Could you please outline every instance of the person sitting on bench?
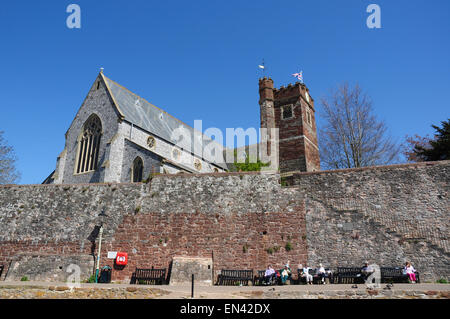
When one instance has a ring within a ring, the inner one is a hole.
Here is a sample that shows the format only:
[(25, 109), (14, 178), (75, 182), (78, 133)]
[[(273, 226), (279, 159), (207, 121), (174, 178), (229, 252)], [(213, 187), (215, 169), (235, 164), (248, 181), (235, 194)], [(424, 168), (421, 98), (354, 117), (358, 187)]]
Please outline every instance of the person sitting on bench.
[(375, 272), (375, 268), (374, 270), (373, 267), (369, 265), (367, 261), (366, 261), (361, 269), (361, 275), (364, 281), (366, 281), (371, 274)]
[(265, 284), (269, 284), (270, 281), (275, 274), (275, 270), (270, 266), (272, 265), (268, 265), (268, 267), (265, 272), (264, 279)]
[(321, 280), (322, 284), (325, 284), (325, 279), (327, 276), (325, 269), (321, 263), (319, 263), (319, 267), (317, 271), (317, 274), (318, 276)]
[(412, 266), (410, 262), (406, 262), (404, 269), (404, 272), (408, 277), (411, 282), (414, 283), (416, 282), (416, 277), (415, 273), (416, 271), (413, 266)]
[(309, 272), (311, 268), (309, 267), (305, 264), (305, 267), (303, 269), (302, 278), (303, 276), (306, 280), (306, 284), (312, 284), (313, 282), (313, 277)]
[(291, 271), (288, 265), (286, 264), (284, 268), (281, 272), (281, 279), (283, 285), (284, 283), (285, 285), (286, 281), (291, 273)]

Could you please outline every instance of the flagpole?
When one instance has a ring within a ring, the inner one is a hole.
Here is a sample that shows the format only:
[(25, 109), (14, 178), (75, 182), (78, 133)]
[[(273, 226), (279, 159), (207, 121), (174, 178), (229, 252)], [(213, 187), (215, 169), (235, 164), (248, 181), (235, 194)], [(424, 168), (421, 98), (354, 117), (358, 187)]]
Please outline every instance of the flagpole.
[(263, 69), (263, 77), (265, 77), (265, 65), (264, 58), (262, 63)]
[(262, 73), (263, 73), (263, 77), (265, 77), (265, 63), (263, 58), (262, 64), (258, 65), (259, 68), (263, 70)]

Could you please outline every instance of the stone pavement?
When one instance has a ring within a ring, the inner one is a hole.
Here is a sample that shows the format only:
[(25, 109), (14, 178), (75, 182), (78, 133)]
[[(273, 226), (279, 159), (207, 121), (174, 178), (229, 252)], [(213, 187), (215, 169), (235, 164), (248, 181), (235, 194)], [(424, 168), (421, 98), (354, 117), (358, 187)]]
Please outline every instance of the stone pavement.
[[(268, 299), (350, 299), (383, 298), (422, 299), (450, 299), (450, 284), (395, 284), (390, 290), (384, 289), (387, 285), (381, 284), (380, 288), (370, 290), (364, 285), (358, 285), (357, 290), (349, 285), (331, 284), (333, 285), (297, 285), (275, 286), (245, 286), (241, 287), (231, 286), (194, 286), (194, 298), (205, 299), (245, 299), (249, 298)], [(163, 285), (96, 284), (83, 284), (78, 288), (70, 289), (66, 283), (44, 282), (0, 282), (0, 299), (14, 299), (18, 298), (33, 299), (106, 299), (116, 298), (123, 299), (186, 299), (191, 297), (191, 285), (179, 285), (175, 286)]]

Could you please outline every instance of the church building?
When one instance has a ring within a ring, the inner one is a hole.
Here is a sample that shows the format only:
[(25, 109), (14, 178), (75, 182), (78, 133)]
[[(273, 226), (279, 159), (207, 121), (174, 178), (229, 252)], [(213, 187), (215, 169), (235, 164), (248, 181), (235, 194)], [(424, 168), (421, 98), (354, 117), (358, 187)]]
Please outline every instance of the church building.
[[(112, 182), (142, 182), (155, 173), (173, 174), (182, 173), (202, 173), (227, 172), (230, 166), (225, 163), (226, 156), (220, 161), (205, 148), (224, 154), (230, 151), (209, 137), (182, 122), (105, 76), (101, 70), (65, 135), (65, 148), (58, 157), (55, 170), (42, 184), (66, 184)], [(261, 128), (278, 128), (276, 156), (278, 171), (285, 175), (295, 171), (315, 171), (320, 169), (320, 164), (315, 121), (313, 101), (306, 86), (298, 82), (285, 88), (275, 89), (271, 78), (264, 78), (259, 80)]]

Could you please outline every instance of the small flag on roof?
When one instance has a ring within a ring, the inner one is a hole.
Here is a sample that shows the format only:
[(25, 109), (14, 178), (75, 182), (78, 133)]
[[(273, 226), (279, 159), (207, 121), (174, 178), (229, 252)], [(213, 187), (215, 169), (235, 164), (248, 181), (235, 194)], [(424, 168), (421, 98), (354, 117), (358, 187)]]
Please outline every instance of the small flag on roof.
[(263, 58), (261, 65), (260, 63), (258, 66), (259, 68), (265, 70), (265, 62)]
[(302, 82), (303, 82), (303, 75), (301, 70), (299, 73), (295, 73), (291, 75), (295, 77), (296, 77), (296, 78)]

